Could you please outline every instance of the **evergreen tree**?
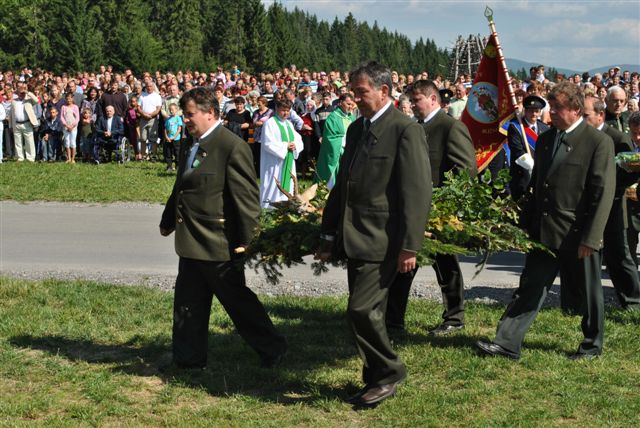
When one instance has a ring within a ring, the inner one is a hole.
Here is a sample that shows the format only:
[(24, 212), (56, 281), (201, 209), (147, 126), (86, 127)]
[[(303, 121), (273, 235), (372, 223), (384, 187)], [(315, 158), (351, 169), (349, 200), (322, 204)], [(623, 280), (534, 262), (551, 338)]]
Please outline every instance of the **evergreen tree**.
[(221, 64), (226, 67), (236, 64), (241, 67), (246, 67), (246, 60), (244, 56), (245, 39), (244, 26), (244, 14), (241, 6), (237, 4), (237, 7), (221, 7), (216, 22), (221, 23), (217, 28), (217, 32), (218, 48), (216, 54)]
[(270, 28), (266, 11), (261, 0), (249, 0), (248, 12), (245, 16), (246, 41), (245, 56), (249, 65), (253, 71), (264, 72), (274, 70), (277, 66), (273, 44), (273, 36)]
[(53, 0), (52, 3), (58, 12), (54, 20), (54, 29), (51, 39), (53, 49), (56, 53), (56, 65), (53, 69), (57, 71), (79, 71), (91, 68), (95, 70), (103, 56), (102, 33), (97, 29), (95, 16), (98, 12), (95, 7), (90, 7), (89, 0)]
[(111, 62), (118, 69), (123, 69), (130, 67), (137, 73), (162, 69), (166, 66), (167, 62), (166, 52), (161, 43), (151, 32), (149, 28), (144, 25), (150, 13), (150, 6), (143, 0), (123, 0), (118, 9), (119, 16), (113, 29), (116, 43), (113, 47), (114, 55)]
[(169, 67), (173, 69), (202, 68), (204, 65), (203, 51), (204, 35), (201, 30), (202, 26), (199, 1), (194, 0), (174, 0), (168, 3), (166, 20), (163, 20), (163, 32), (162, 36), (163, 44), (170, 56)]
[(287, 12), (280, 3), (275, 2), (268, 8), (268, 16), (273, 38), (276, 59), (279, 67), (291, 65), (294, 52), (294, 48), (293, 43), (294, 39), (294, 35), (291, 30)]

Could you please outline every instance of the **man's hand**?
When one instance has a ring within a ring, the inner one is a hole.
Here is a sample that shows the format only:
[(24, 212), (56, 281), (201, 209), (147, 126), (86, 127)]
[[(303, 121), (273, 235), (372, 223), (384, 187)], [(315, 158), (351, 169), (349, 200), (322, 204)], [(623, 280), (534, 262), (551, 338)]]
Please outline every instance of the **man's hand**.
[(105, 130), (104, 134), (106, 138), (112, 137), (110, 136), (112, 135), (111, 132), (107, 131), (106, 131)]
[(293, 143), (288, 143), (288, 149), (289, 151), (293, 151), (297, 148), (296, 147), (295, 143), (291, 142)]
[(168, 229), (162, 228), (164, 227), (160, 227), (160, 234), (165, 237), (170, 235), (174, 230), (174, 228)]
[(398, 259), (398, 272), (405, 273), (413, 270), (416, 266), (416, 253), (411, 251), (401, 250)]
[(578, 258), (580, 259), (591, 256), (595, 250), (594, 249), (584, 245), (579, 245), (578, 250)]
[(320, 247), (316, 251), (313, 259), (318, 260), (325, 262), (329, 260), (331, 256), (332, 252), (333, 241), (323, 240), (322, 239)]
[(637, 192), (637, 186), (635, 183), (634, 185), (627, 187), (625, 191), (625, 195), (627, 199), (634, 201), (638, 201)]

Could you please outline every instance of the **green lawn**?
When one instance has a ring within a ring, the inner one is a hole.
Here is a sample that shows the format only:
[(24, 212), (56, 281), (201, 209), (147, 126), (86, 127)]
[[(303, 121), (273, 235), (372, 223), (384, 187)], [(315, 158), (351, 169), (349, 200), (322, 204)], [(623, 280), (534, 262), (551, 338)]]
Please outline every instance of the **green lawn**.
[(115, 163), (97, 165), (80, 163), (75, 164), (53, 163), (3, 162), (0, 166), (0, 200), (33, 201), (96, 202), (137, 201), (153, 203), (165, 203), (171, 191), (175, 178), (175, 173), (165, 172), (165, 165), (161, 163), (150, 163), (132, 162), (122, 165)]
[(170, 352), (172, 294), (139, 287), (123, 287), (96, 283), (55, 281), (33, 282), (0, 277), (0, 425), (83, 426), (103, 425), (148, 426), (409, 426), (635, 426), (640, 412), (640, 313), (628, 313), (608, 307), (605, 355), (596, 361), (570, 362), (566, 357), (580, 342), (579, 317), (564, 317), (557, 309), (543, 310), (527, 337), (521, 362), (478, 357), (472, 345), (478, 337), (491, 337), (503, 307), (469, 303), (466, 330), (445, 338), (427, 338), (425, 329), (437, 323), (442, 309), (434, 302), (411, 300), (407, 334), (395, 338), (396, 347), (408, 366), (409, 377), (396, 396), (374, 409), (356, 412), (342, 400), (357, 387), (360, 366), (344, 316), (345, 298), (264, 298), (266, 305), (276, 324), (289, 340), (290, 350), (283, 367), (274, 370), (258, 369), (258, 358), (242, 341), (218, 303), (214, 305), (210, 326), (209, 368), (206, 372), (163, 377), (155, 368)]

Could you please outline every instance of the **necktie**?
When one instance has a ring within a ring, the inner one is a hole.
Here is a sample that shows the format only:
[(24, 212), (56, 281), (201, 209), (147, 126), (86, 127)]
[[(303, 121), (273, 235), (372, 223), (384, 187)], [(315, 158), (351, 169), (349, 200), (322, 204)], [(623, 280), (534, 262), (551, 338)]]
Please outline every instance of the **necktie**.
[(187, 170), (195, 167), (193, 164), (198, 150), (199, 144), (199, 140), (194, 140), (194, 143), (192, 147), (191, 146), (191, 151), (187, 160), (186, 167)]
[(532, 131), (537, 135), (537, 130), (535, 125), (531, 126)]
[(560, 131), (556, 136), (556, 140), (555, 142), (554, 149), (552, 157), (552, 161), (554, 159), (560, 147), (564, 142), (566, 137), (566, 132), (564, 131)]
[(363, 137), (366, 137), (367, 133), (368, 134), (371, 124), (371, 123), (370, 119), (366, 118), (365, 117), (363, 124)]

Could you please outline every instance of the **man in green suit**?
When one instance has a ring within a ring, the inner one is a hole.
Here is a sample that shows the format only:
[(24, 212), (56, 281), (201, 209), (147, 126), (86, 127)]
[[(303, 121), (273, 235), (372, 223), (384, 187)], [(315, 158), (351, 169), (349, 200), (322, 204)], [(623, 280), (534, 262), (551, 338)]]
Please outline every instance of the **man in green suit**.
[[(603, 258), (620, 303), (623, 308), (631, 310), (640, 310), (640, 283), (637, 269), (631, 254), (627, 239), (625, 220), (624, 197), (625, 190), (631, 185), (638, 181), (640, 174), (627, 172), (617, 166), (616, 171), (616, 184), (614, 200), (604, 233), (604, 239)], [(583, 117), (587, 123), (611, 137), (616, 153), (634, 151), (630, 136), (605, 123), (605, 102), (594, 96), (586, 96)], [(577, 286), (570, 275), (561, 278), (561, 301), (565, 310), (580, 313), (580, 308), (583, 302), (580, 301)]]
[(193, 142), (181, 146), (180, 163), (175, 184), (162, 215), (159, 232), (165, 237), (175, 231), (175, 250), (180, 257), (174, 299), (173, 346), (173, 368), (205, 368), (207, 361), (208, 326), (212, 296), (216, 296), (229, 315), (239, 333), (259, 355), (262, 367), (271, 367), (278, 363), (286, 351), (286, 341), (277, 332), (257, 296), (246, 286), (242, 254), (254, 235), (260, 212), (258, 190), (250, 148), (244, 141), (221, 125), (218, 103), (211, 88), (198, 87), (186, 92), (180, 101), (186, 127), (193, 138)]
[(584, 301), (583, 317), (581, 326), (584, 338), (575, 353), (570, 354), (570, 359), (591, 359), (601, 354), (604, 334), (604, 312), (601, 272), (603, 234), (612, 205), (615, 187), (614, 147), (610, 137), (588, 125), (582, 118), (584, 107), (584, 95), (574, 83), (564, 82), (556, 85), (549, 94), (550, 113), (554, 129), (542, 134), (538, 140), (532, 179), (533, 193), (521, 219), (532, 238), (547, 246), (551, 252), (533, 251), (527, 255), (519, 286), (498, 325), (494, 342), (477, 341), (477, 346), (483, 354), (519, 359), (525, 334), (535, 319), (554, 280), (559, 271), (572, 275)]
[(348, 128), (345, 151), (341, 161), (336, 184), (330, 194), (324, 211), (321, 230), (324, 243), (315, 257), (326, 261), (334, 251), (346, 255), (348, 260), (348, 281), (349, 287), (348, 318), (356, 339), (356, 345), (364, 362), (363, 373), (364, 388), (348, 400), (355, 405), (373, 405), (395, 394), (398, 385), (406, 376), (405, 366), (391, 347), (385, 324), (385, 314), (389, 287), (398, 272), (404, 273), (415, 269), (417, 251), (421, 248), (431, 200), (431, 174), (424, 132), (418, 124), (393, 107), (390, 95), (392, 85), (390, 68), (374, 62), (369, 62), (358, 67), (351, 73), (350, 80), (356, 103), (362, 116)]
[[(464, 123), (449, 116), (440, 106), (441, 98), (437, 87), (431, 80), (420, 80), (414, 83), (410, 96), (414, 112), (426, 135), (431, 171), (431, 177), (434, 188), (442, 186), (445, 172), (466, 170), (472, 177), (478, 175), (473, 144), (468, 130)], [(441, 288), (444, 307), (443, 322), (429, 332), (433, 335), (442, 335), (464, 328), (464, 283), (457, 256), (440, 254), (435, 257), (434, 268), (438, 282)], [(389, 328), (403, 329), (406, 309), (410, 288), (417, 269), (397, 276), (389, 291), (389, 301), (387, 307), (386, 321)]]

